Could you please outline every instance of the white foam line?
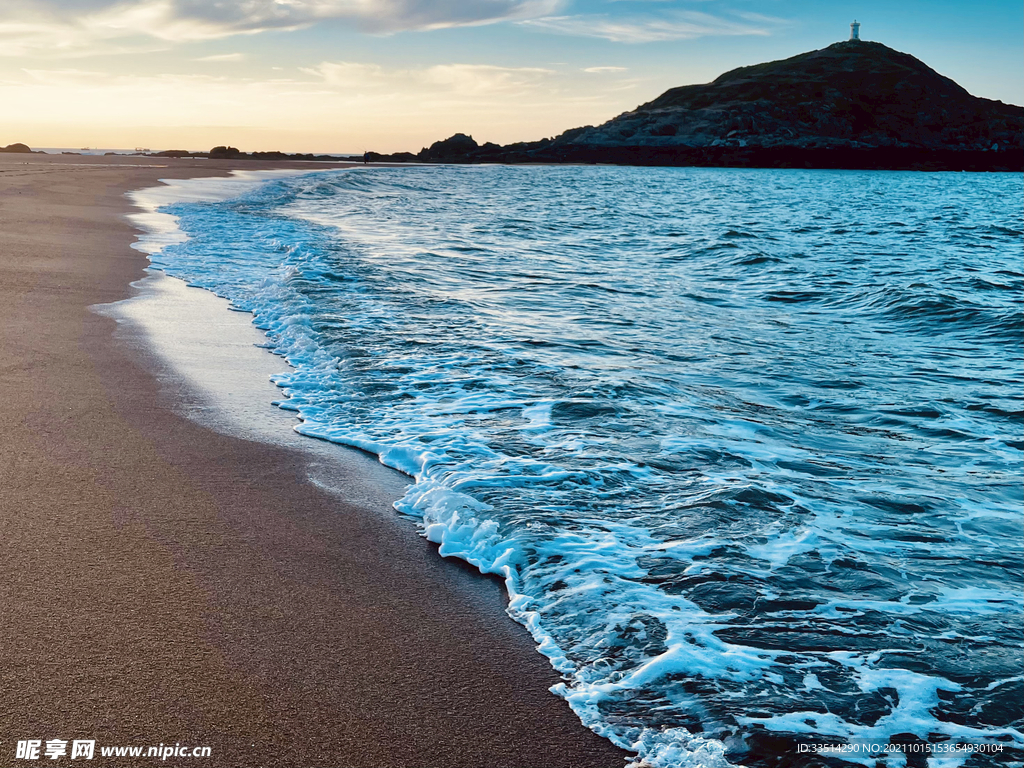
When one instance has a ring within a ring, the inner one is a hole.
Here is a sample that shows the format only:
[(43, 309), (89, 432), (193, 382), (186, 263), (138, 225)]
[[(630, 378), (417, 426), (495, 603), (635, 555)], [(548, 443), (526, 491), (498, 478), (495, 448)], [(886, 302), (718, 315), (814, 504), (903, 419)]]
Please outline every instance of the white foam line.
[[(164, 390), (171, 395), (177, 413), (225, 435), (298, 449), (310, 456), (310, 480), (353, 503), (387, 510), (404, 492), (408, 480), (362, 452), (306, 438), (295, 431), (296, 415), (273, 405), (284, 397), (271, 378), (290, 367), (285, 360), (265, 350), (266, 336), (253, 325), (251, 313), (233, 311), (229, 301), (149, 267), (145, 278), (131, 284), (137, 295), (125, 300), (91, 307), (93, 311), (118, 321), (117, 338), (157, 363)], [(242, 195), (267, 181), (310, 173), (305, 170), (275, 170), (271, 171), (236, 171), (232, 177), (165, 180), (162, 185), (133, 191), (127, 195), (141, 211), (127, 216), (143, 232), (132, 246), (152, 257), (170, 244), (188, 239), (173, 216), (159, 212), (160, 207), (180, 202), (223, 201)]]
[(132, 191), (127, 195), (140, 212), (128, 214), (127, 218), (144, 233), (131, 246), (151, 257), (159, 253), (168, 246), (186, 241), (187, 237), (178, 225), (178, 217), (158, 211), (163, 207), (177, 203), (218, 202), (238, 197), (268, 181), (309, 174), (310, 170), (290, 169), (254, 171), (235, 170), (230, 177), (204, 177), (185, 179), (160, 179), (161, 185)]

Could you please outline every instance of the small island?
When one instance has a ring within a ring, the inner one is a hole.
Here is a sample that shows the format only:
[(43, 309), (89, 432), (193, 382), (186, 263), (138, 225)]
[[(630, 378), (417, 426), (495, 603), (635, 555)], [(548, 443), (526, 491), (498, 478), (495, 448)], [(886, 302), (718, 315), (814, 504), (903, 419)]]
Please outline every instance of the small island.
[(29, 146), (22, 143), (13, 143), (0, 148), (0, 153), (21, 154), (26, 154), (33, 153), (33, 151)]

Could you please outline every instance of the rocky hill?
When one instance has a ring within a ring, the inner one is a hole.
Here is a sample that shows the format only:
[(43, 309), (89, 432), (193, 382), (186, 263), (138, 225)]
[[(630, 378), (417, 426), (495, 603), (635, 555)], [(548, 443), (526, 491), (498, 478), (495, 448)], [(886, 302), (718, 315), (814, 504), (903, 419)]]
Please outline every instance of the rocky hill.
[(873, 41), (847, 41), (791, 58), (730, 71), (708, 84), (678, 87), (601, 125), (572, 129), (551, 140), (502, 146), (481, 145), (460, 134), (413, 155), (374, 156), (370, 158), (434, 162), (601, 162), (677, 165), (716, 165), (1021, 170), (1024, 165), (1024, 108), (976, 97), (915, 58)]

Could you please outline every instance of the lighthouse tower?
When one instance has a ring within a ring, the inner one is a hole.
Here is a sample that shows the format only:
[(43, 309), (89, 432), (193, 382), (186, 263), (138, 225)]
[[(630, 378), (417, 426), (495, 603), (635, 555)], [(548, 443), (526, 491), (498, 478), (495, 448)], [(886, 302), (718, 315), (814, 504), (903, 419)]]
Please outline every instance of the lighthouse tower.
[(850, 24), (850, 41), (860, 41), (859, 31), (860, 27), (860, 23), (855, 20), (855, 21)]

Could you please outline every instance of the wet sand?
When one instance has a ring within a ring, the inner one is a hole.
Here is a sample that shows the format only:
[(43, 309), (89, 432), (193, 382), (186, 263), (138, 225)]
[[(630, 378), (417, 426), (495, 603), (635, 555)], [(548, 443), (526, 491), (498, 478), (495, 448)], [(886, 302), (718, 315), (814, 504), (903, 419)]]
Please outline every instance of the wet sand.
[[(98, 751), (92, 764), (258, 766), (622, 766), (625, 754), (583, 727), (564, 702), (546, 690), (559, 680), (524, 629), (505, 616), (502, 586), (457, 562), (445, 560), (387, 505), (403, 480), (360, 459), (330, 465), (332, 488), (378, 488), (346, 500), (309, 481), (309, 457), (302, 449), (227, 436), (180, 415), (194, 404), (159, 359), (115, 336), (115, 322), (88, 307), (129, 297), (147, 262), (134, 249), (125, 191), (154, 185), (158, 179), (225, 174), (233, 164), (202, 161), (0, 155), (0, 377), (3, 400), (0, 422), (0, 765), (13, 764), (18, 739), (95, 739), (98, 746), (175, 744), (211, 746), (212, 758), (103, 760)], [(283, 167), (241, 161), (233, 167)]]

